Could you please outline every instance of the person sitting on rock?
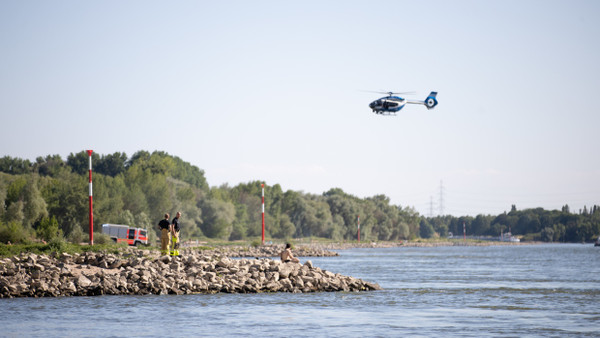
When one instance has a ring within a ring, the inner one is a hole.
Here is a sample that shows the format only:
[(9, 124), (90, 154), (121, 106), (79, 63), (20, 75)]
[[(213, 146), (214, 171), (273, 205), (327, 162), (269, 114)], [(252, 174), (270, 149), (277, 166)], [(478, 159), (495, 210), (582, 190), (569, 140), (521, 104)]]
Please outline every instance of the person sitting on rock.
[(288, 243), (287, 242), (284, 252), (283, 250), (280, 254), (281, 261), (286, 263), (289, 262), (300, 263), (299, 259), (295, 257), (294, 256), (291, 251), (291, 245)]

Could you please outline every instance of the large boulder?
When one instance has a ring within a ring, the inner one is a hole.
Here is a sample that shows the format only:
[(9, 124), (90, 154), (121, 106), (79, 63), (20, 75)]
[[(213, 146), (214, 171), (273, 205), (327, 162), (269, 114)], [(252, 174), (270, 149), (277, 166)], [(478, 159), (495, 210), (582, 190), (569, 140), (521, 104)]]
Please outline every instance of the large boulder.
[(78, 286), (82, 288), (86, 288), (89, 287), (92, 283), (92, 281), (82, 274), (76, 280), (77, 287)]

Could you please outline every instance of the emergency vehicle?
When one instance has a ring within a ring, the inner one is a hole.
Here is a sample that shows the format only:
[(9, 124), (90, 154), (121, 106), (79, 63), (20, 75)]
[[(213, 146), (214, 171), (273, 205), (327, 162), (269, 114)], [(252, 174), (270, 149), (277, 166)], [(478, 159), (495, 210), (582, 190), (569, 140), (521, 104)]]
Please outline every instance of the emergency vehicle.
[(133, 246), (137, 246), (140, 244), (148, 245), (148, 241), (147, 230), (141, 228), (129, 227), (128, 225), (108, 224), (102, 224), (102, 232), (109, 235), (111, 239), (118, 243), (125, 242)]

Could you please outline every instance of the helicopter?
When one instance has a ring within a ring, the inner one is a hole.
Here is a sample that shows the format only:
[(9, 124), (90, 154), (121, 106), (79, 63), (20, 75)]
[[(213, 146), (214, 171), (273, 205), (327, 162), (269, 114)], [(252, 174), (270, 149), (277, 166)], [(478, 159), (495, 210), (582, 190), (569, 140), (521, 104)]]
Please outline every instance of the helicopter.
[(395, 115), (399, 111), (407, 104), (421, 104), (425, 105), (428, 109), (432, 109), (437, 106), (438, 102), (436, 98), (437, 92), (432, 91), (426, 98), (424, 101), (416, 100), (410, 100), (397, 96), (392, 95), (410, 94), (406, 92), (376, 92), (383, 94), (388, 94), (388, 96), (378, 99), (370, 103), (369, 106), (374, 113), (384, 115)]

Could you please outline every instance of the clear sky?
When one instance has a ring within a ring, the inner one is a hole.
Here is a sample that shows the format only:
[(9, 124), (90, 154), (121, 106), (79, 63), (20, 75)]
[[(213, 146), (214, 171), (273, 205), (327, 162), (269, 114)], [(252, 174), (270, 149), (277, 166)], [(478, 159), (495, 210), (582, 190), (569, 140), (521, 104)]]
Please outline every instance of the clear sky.
[[(515, 204), (520, 209), (535, 207), (558, 210), (566, 203), (574, 210), (600, 203), (600, 119), (597, 99), (600, 86), (600, 1), (98, 1), (0, 1), (0, 156), (27, 158), (57, 154), (63, 157), (89, 148), (101, 154), (125, 152), (129, 157), (139, 150), (168, 152), (203, 169), (211, 187), (263, 179), (269, 186), (278, 183), (284, 189), (319, 194), (336, 187), (361, 198), (385, 193), (395, 205), (415, 207), (421, 214), (477, 215), (502, 213)], [(424, 99), (430, 91), (438, 91), (439, 105), (433, 110), (412, 104), (395, 116), (377, 116), (367, 106), (380, 96), (364, 90), (415, 91), (411, 99)]]

